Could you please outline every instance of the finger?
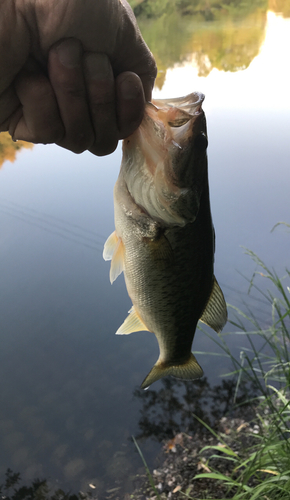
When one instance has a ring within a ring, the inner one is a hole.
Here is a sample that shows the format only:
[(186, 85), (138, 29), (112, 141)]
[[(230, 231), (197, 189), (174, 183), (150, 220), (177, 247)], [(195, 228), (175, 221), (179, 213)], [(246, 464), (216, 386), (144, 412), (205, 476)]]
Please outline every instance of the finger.
[(152, 91), (157, 73), (157, 67), (152, 53), (151, 53), (142, 36), (132, 9), (127, 1), (119, 2), (120, 13), (119, 17), (122, 21), (119, 26), (118, 36), (116, 38), (116, 43), (111, 59), (115, 75), (121, 74), (125, 71), (131, 71), (137, 74), (140, 78), (142, 82), (146, 101), (151, 101)]
[(135, 73), (129, 72), (125, 72), (116, 77), (117, 112), (119, 133), (119, 139), (123, 139), (129, 136), (137, 129), (141, 122), (143, 117), (145, 104), (145, 100), (142, 83), (139, 77)]
[(113, 73), (109, 59), (106, 54), (98, 53), (86, 53), (84, 56), (84, 67), (91, 117), (95, 134), (94, 144), (91, 146), (90, 151), (98, 156), (102, 156), (111, 153), (116, 149), (118, 141), (118, 132), (116, 111), (115, 102), (115, 83)]
[(142, 82), (146, 101), (151, 101), (152, 97), (152, 92), (157, 74), (157, 66), (152, 54), (151, 53), (151, 57), (148, 56), (147, 61), (147, 72), (146, 70), (145, 74), (141, 68), (138, 74)]
[(29, 62), (19, 74), (15, 81), (14, 87), (18, 98), (22, 106), (22, 114), (18, 110), (12, 115), (9, 125), (9, 131), (14, 140), (19, 139), (35, 143), (52, 143), (60, 141), (64, 132), (54, 92), (48, 79), (36, 63)]
[(0, 132), (7, 131), (9, 130), (9, 124), (12, 116), (20, 106), (20, 102), (17, 96), (13, 87), (10, 87), (0, 95)]
[(52, 48), (49, 54), (48, 65), (49, 77), (57, 99), (60, 114), (65, 131), (64, 137), (58, 144), (76, 153), (80, 153), (89, 148), (94, 142), (94, 133), (89, 111), (85, 82), (83, 74), (82, 61), (82, 45), (77, 39), (67, 39)]

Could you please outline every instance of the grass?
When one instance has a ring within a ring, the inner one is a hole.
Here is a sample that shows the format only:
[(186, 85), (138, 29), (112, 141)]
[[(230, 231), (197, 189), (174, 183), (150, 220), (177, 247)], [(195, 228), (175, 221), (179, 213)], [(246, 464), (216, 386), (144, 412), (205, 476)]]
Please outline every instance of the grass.
[[(219, 334), (219, 341), (210, 336), (230, 358), (234, 366), (232, 374), (237, 376), (238, 383), (236, 389), (237, 394), (239, 384), (242, 380), (251, 382), (259, 394), (256, 411), (256, 421), (259, 431), (252, 446), (239, 454), (235, 453), (232, 447), (224, 445), (218, 449), (221, 460), (232, 460), (231, 475), (226, 477), (217, 471), (196, 475), (194, 479), (211, 478), (226, 483), (228, 487), (228, 494), (233, 494), (227, 497), (237, 500), (252, 500), (260, 498), (273, 500), (290, 499), (290, 441), (289, 437), (290, 407), (289, 391), (290, 381), (290, 360), (289, 356), (290, 336), (290, 289), (285, 282), (289, 282), (290, 274), (289, 269), (281, 280), (274, 271), (268, 268), (260, 258), (252, 251), (246, 250), (247, 254), (256, 262), (258, 269), (249, 281), (249, 291), (254, 287), (267, 302), (270, 311), (271, 323), (267, 328), (263, 328), (252, 313), (247, 314), (234, 307), (235, 319), (230, 321), (247, 339), (250, 347), (242, 351), (239, 359), (233, 356), (227, 345), (225, 335)], [(266, 292), (255, 283), (257, 275), (269, 281), (270, 288)], [(256, 339), (258, 335), (262, 344), (258, 351)], [(252, 326), (251, 332), (245, 324)], [(216, 458), (216, 453), (211, 456)]]
[[(238, 444), (239, 436), (229, 439), (224, 435), (215, 431), (204, 422), (201, 422), (215, 438), (215, 443), (200, 450), (200, 458), (207, 452), (206, 472), (196, 474), (191, 480), (191, 488), (184, 488), (171, 498), (193, 498), (192, 491), (198, 481), (216, 481), (223, 486), (224, 497), (212, 496), (209, 492), (208, 500), (214, 498), (230, 498), (234, 500), (290, 500), (290, 390), (290, 358), (289, 354), (290, 338), (290, 271), (286, 269), (285, 275), (282, 279), (253, 252), (246, 249), (246, 253), (256, 262), (257, 270), (249, 280), (249, 292), (254, 288), (267, 304), (269, 315), (268, 325), (261, 325), (249, 309), (247, 313), (230, 305), (234, 317), (230, 322), (237, 330), (231, 334), (243, 335), (247, 341), (248, 346), (243, 349), (238, 357), (233, 355), (226, 341), (229, 334), (219, 334), (218, 339), (203, 330), (223, 351), (231, 360), (234, 368), (227, 376), (235, 376), (237, 380), (235, 400), (241, 383), (248, 382), (255, 388), (257, 396), (252, 402), (255, 408), (255, 418), (251, 425), (251, 429), (243, 431), (243, 435), (248, 434), (245, 447)], [(268, 290), (257, 284), (258, 279), (267, 280)], [(163, 498), (155, 489), (156, 498)], [(147, 467), (147, 475), (151, 475)], [(200, 422), (200, 418), (194, 417)]]
[(132, 436), (133, 441), (141, 458), (145, 468), (146, 472), (150, 485), (156, 496), (157, 500), (161, 500), (161, 498), (155, 486), (153, 478), (147, 465), (146, 461), (138, 444), (134, 436)]

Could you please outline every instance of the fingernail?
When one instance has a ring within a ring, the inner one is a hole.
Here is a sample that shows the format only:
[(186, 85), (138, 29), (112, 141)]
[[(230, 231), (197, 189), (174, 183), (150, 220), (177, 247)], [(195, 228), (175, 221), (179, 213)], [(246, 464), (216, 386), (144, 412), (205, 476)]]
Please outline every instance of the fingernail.
[(134, 100), (140, 97), (140, 86), (137, 85), (136, 80), (137, 79), (132, 79), (131, 77), (127, 77), (122, 81), (121, 85), (122, 95), (125, 100)]
[(60, 43), (56, 48), (57, 53), (60, 61), (65, 67), (71, 69), (80, 66), (81, 56), (82, 52), (82, 48), (81, 44), (78, 40), (70, 39), (71, 40), (66, 40)]
[(85, 65), (88, 75), (90, 78), (99, 80), (106, 79), (109, 77), (113, 77), (113, 74), (109, 58), (104, 54), (90, 53), (85, 55)]

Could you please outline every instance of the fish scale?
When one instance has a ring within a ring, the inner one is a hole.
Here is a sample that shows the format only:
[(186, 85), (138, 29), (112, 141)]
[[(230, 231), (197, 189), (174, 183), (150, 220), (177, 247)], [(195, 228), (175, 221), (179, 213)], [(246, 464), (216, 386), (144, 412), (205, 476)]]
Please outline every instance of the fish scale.
[(134, 331), (147, 330), (154, 332), (158, 342), (160, 353), (158, 360), (143, 382), (141, 387), (146, 388), (161, 377), (171, 375), (180, 378), (193, 380), (201, 377), (203, 372), (191, 350), (193, 340), (198, 320), (203, 321), (218, 332), (227, 321), (227, 312), (224, 298), (213, 272), (215, 238), (210, 209), (206, 151), (207, 141), (205, 116), (201, 106), (204, 96), (198, 92), (179, 99), (155, 101), (146, 105), (144, 118), (138, 130), (123, 142), (123, 158), (119, 176), (114, 189), (115, 231), (108, 239), (104, 248), (104, 258), (111, 261), (110, 278), (112, 282), (123, 270), (127, 289), (133, 305), (128, 316), (118, 330), (117, 334), (128, 334)]

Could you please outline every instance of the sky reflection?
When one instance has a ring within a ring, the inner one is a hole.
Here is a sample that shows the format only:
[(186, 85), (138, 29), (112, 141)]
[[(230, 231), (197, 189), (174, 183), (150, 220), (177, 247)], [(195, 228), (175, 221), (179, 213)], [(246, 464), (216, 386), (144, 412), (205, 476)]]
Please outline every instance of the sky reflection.
[(212, 108), (249, 109), (273, 110), (273, 104), (275, 104), (274, 110), (288, 110), (290, 106), (289, 90), (289, 62), (287, 54), (290, 41), (290, 19), (285, 19), (269, 11), (267, 15), (267, 22), (265, 39), (258, 56), (255, 57), (247, 69), (240, 71), (230, 72), (213, 69), (207, 77), (199, 77), (194, 53), (191, 61), (168, 69), (162, 90), (155, 89), (154, 94), (155, 98), (173, 97), (188, 94), (194, 89), (202, 91), (206, 96), (205, 104), (208, 115)]
[[(21, 471), (27, 480), (41, 474), (69, 488), (84, 488), (94, 478), (101, 486), (110, 485), (126, 470), (135, 471), (138, 466), (130, 436), (144, 429), (144, 411), (142, 400), (151, 397), (133, 398), (133, 393), (156, 360), (158, 348), (153, 334), (145, 333), (116, 337), (114, 333), (125, 318), (130, 305), (122, 276), (111, 286), (109, 282), (109, 264), (102, 260), (102, 245), (113, 229), (113, 187), (119, 171), (121, 148), (108, 157), (98, 158), (88, 153), (77, 155), (53, 145), (38, 146), (30, 150), (22, 150), (13, 164), (6, 160), (0, 171), (0, 250), (1, 272), (0, 303), (0, 378), (2, 385), (0, 396), (0, 473), (4, 474), (8, 465)], [(207, 77), (199, 77), (195, 59), (168, 69), (162, 90), (155, 89), (154, 97), (176, 97), (198, 90), (206, 94), (204, 106), (208, 122), (209, 140), (209, 175), (212, 211), (216, 234), (215, 273), (228, 302), (240, 305), (245, 298), (262, 321), (267, 321), (264, 304), (246, 296), (248, 283), (238, 272), (250, 277), (256, 266), (242, 253), (241, 244), (253, 250), (281, 275), (289, 262), (289, 234), (282, 225), (270, 234), (271, 228), (280, 220), (289, 221), (289, 184), (290, 128), (289, 67), (290, 21), (269, 12), (264, 42), (258, 55), (245, 70), (232, 73), (213, 69)], [(198, 356), (209, 383), (218, 384), (227, 368), (224, 361), (213, 363), (211, 356)], [(201, 332), (197, 332), (193, 348), (198, 351), (215, 351), (215, 346)], [(148, 441), (141, 444), (148, 460), (158, 449)], [(164, 384), (158, 382), (153, 388), (157, 395)]]

